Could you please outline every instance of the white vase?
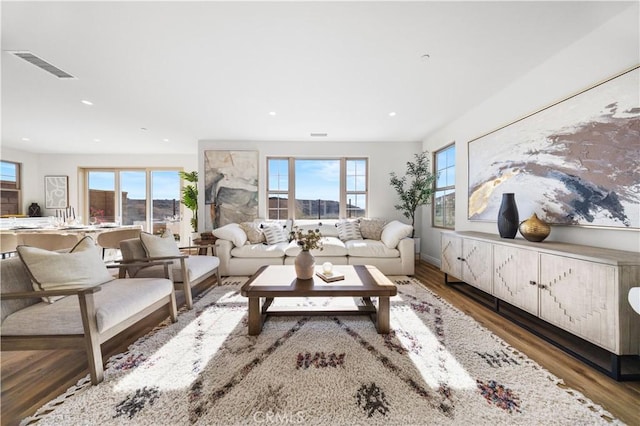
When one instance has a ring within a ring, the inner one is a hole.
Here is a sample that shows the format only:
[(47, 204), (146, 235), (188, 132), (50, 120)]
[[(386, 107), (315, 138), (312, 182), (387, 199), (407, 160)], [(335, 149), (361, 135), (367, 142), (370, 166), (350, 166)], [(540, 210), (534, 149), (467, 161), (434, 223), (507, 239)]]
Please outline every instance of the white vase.
[(297, 278), (305, 280), (310, 279), (313, 277), (315, 270), (315, 259), (309, 251), (303, 250), (296, 257), (294, 263)]

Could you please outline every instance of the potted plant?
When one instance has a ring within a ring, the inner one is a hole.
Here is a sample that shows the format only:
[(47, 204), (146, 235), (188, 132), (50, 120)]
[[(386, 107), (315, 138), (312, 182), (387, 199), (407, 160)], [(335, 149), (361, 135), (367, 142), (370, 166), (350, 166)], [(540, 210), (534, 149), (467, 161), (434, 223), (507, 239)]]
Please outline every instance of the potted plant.
[(190, 221), (193, 233), (197, 233), (198, 229), (198, 191), (197, 187), (198, 177), (198, 172), (194, 171), (190, 172), (180, 171), (179, 174), (181, 178), (189, 183), (182, 188), (182, 197), (181, 201), (192, 213), (192, 217)]
[(411, 224), (414, 229), (411, 236), (414, 240), (416, 244), (416, 253), (419, 253), (420, 242), (420, 238), (414, 238), (415, 232), (415, 215), (417, 208), (430, 203), (434, 192), (434, 183), (437, 176), (431, 173), (430, 168), (429, 152), (425, 151), (420, 153), (414, 154), (415, 161), (411, 162), (407, 162), (407, 170), (405, 176), (399, 178), (394, 171), (390, 173), (390, 184), (396, 190), (401, 202), (393, 207), (402, 212), (404, 216), (411, 220)]

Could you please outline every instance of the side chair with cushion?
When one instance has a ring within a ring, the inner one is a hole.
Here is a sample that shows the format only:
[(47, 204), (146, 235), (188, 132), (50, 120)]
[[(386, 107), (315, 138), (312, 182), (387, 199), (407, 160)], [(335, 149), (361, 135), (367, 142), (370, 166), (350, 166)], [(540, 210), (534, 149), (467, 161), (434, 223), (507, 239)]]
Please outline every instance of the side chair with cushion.
[[(140, 266), (140, 262), (150, 262), (172, 260), (171, 275), (174, 285), (181, 287), (184, 292), (187, 309), (191, 309), (193, 305), (192, 296), (192, 287), (207, 280), (215, 274), (219, 285), (221, 281), (219, 267), (219, 259), (214, 256), (187, 255), (182, 253), (171, 233), (165, 233), (162, 237), (142, 232), (140, 237), (121, 241), (120, 246), (123, 258), (121, 262), (126, 268), (126, 272), (132, 277), (157, 277), (163, 272), (159, 266)], [(131, 261), (138, 265), (130, 265)]]
[(127, 328), (161, 308), (167, 310), (173, 322), (177, 321), (177, 311), (173, 283), (167, 278), (134, 279), (130, 278), (114, 279), (109, 273), (93, 240), (86, 236), (68, 252), (52, 251), (26, 246), (17, 246), (18, 256), (3, 260), (0, 264), (1, 286), (1, 350), (28, 350), (73, 349), (86, 351), (92, 384), (97, 384), (103, 380), (103, 363), (101, 345)]
[(57, 250), (70, 249), (78, 243), (80, 237), (76, 234), (39, 233), (27, 233), (18, 235), (18, 245), (24, 245), (32, 247), (35, 247), (46, 250)]
[(120, 241), (139, 237), (142, 229), (119, 229), (107, 231), (102, 232), (97, 235), (96, 240), (98, 244), (102, 249), (102, 258), (105, 259), (105, 254), (107, 249), (111, 249), (120, 250), (119, 245)]

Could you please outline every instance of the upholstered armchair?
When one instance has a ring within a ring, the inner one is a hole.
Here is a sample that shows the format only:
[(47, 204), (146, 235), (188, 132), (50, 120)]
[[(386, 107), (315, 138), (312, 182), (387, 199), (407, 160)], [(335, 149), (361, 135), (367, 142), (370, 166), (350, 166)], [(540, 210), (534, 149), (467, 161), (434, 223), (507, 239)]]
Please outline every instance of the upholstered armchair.
[[(219, 259), (214, 256), (203, 256), (182, 254), (171, 233), (162, 237), (142, 232), (139, 237), (120, 241), (120, 248), (122, 255), (121, 263), (125, 268), (121, 269), (121, 275), (126, 271), (130, 277), (139, 278), (157, 277), (163, 274), (162, 268), (157, 266), (140, 266), (140, 262), (150, 262), (172, 260), (173, 264), (170, 270), (170, 276), (176, 288), (183, 288), (187, 308), (191, 309), (193, 305), (192, 288), (196, 285), (205, 281), (215, 274), (217, 279), (217, 283), (221, 283), (219, 268)], [(139, 265), (128, 265), (133, 262)]]

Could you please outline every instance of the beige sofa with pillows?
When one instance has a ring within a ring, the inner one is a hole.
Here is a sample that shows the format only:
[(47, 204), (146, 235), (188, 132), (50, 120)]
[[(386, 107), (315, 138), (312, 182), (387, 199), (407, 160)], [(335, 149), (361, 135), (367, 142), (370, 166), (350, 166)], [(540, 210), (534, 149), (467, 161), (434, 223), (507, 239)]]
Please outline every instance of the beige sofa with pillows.
[(289, 232), (293, 229), (318, 229), (322, 235), (323, 250), (311, 250), (318, 264), (329, 262), (339, 265), (373, 265), (386, 275), (413, 275), (415, 268), (414, 242), (410, 237), (413, 230), (411, 226), (396, 220), (388, 221), (381, 219), (361, 219), (354, 220), (325, 220), (319, 221), (301, 220), (282, 222), (257, 221), (238, 224), (234, 223), (213, 230), (213, 234), (216, 238), (216, 254), (220, 261), (220, 273), (225, 276), (234, 275), (253, 275), (262, 265), (292, 265), (296, 256), (301, 250), (295, 241), (289, 241)]
[[(178, 318), (173, 282), (166, 278), (126, 278), (116, 279), (110, 274), (101, 257), (101, 252), (90, 237), (84, 237), (68, 252), (52, 251), (26, 246), (17, 246), (18, 256), (0, 261), (1, 287), (1, 341), (3, 350), (73, 349), (86, 350), (92, 384), (97, 384), (103, 380), (102, 344), (141, 319), (164, 307), (174, 322)], [(168, 266), (165, 271), (168, 277)]]

